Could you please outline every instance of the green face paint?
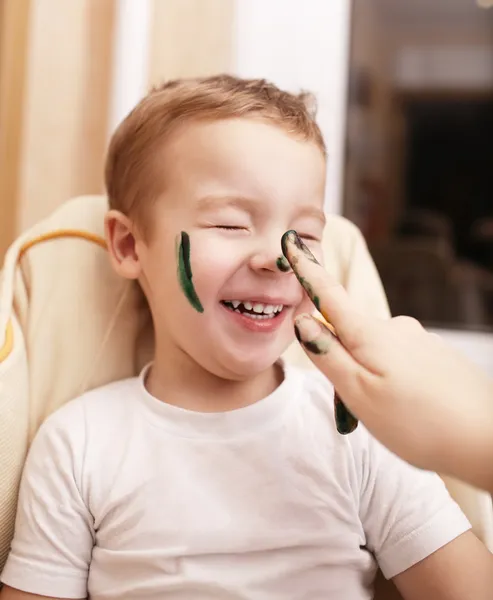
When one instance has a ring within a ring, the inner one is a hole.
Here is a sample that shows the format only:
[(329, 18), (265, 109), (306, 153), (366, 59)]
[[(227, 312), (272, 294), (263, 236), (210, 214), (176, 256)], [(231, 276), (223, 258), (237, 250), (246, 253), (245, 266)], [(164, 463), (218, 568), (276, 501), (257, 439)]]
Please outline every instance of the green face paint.
[(286, 273), (290, 271), (291, 267), (287, 259), (283, 256), (279, 256), (276, 262), (276, 265), (278, 269), (282, 272)]
[[(337, 431), (342, 435), (347, 435), (353, 432), (358, 427), (358, 421), (347, 408), (336, 391), (334, 393), (334, 414)], [(300, 334), (300, 330), (295, 322), (294, 328), (297, 339), (307, 351), (317, 355), (325, 355), (330, 351), (330, 347), (334, 336), (325, 324), (320, 323), (321, 328), (327, 330), (313, 340), (309, 341), (303, 340)]]
[(196, 292), (192, 280), (193, 276), (190, 261), (190, 240), (189, 235), (185, 232), (181, 232), (180, 238), (177, 242), (178, 279), (182, 289), (186, 297), (192, 306), (197, 312), (202, 313), (204, 310)]
[(342, 401), (336, 391), (334, 397), (334, 410), (336, 425), (338, 432), (343, 435), (347, 435), (351, 433), (356, 429), (358, 425), (358, 421), (347, 408)]

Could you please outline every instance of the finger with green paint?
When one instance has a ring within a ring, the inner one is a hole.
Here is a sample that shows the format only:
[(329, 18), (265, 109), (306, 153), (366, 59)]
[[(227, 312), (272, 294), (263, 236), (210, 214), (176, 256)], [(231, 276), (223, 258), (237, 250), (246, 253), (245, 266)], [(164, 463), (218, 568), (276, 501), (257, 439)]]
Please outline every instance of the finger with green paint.
[[(327, 354), (334, 343), (340, 344), (335, 331), (329, 323), (328, 315), (324, 309), (323, 296), (324, 287), (327, 283), (327, 275), (325, 271), (306, 245), (294, 230), (290, 230), (283, 235), (281, 242), (283, 254), (291, 266), (297, 278), (316, 308), (326, 320), (326, 324), (310, 315), (301, 315), (297, 317), (295, 328), (296, 337), (308, 354), (318, 356)], [(343, 403), (337, 392), (334, 394), (334, 407), (337, 430), (342, 434), (348, 434), (355, 430), (358, 424), (357, 420)], [(299, 324), (303, 321), (303, 332), (311, 331), (313, 335), (301, 337)]]
[(281, 243), (282, 250), (293, 271), (317, 310), (321, 313), (326, 321), (330, 324), (331, 320), (326, 309), (325, 290), (330, 283), (328, 274), (312, 253), (307, 246), (294, 230), (289, 230), (282, 236)]

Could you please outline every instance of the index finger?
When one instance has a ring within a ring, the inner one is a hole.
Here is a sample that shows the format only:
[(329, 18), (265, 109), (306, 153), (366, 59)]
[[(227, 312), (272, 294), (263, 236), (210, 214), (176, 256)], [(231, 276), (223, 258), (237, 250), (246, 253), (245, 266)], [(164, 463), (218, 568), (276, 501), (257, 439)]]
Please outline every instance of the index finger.
[(347, 292), (337, 280), (328, 274), (294, 230), (289, 230), (282, 236), (281, 243), (283, 253), (290, 264), (296, 276), (316, 308), (322, 315), (326, 321), (334, 327), (336, 334), (344, 345), (349, 349), (357, 343), (357, 337), (361, 332), (364, 318), (355, 308)]

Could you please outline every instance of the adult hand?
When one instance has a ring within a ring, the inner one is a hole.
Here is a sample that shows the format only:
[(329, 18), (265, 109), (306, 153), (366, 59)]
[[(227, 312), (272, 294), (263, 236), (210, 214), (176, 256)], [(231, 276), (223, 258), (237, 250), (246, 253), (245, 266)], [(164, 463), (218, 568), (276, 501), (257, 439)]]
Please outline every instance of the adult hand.
[(289, 231), (283, 236), (282, 245), (284, 254), (315, 306), (331, 326), (332, 330), (311, 315), (303, 314), (296, 317), (295, 326), (298, 339), (315, 365), (330, 379), (344, 403), (372, 434), (392, 451), (416, 466), (454, 476), (487, 489), (493, 489), (493, 382), (479, 369), (433, 334), (427, 333), (418, 322), (408, 317), (399, 317), (387, 320), (372, 319), (359, 313), (341, 285), (328, 275), (294, 231)]

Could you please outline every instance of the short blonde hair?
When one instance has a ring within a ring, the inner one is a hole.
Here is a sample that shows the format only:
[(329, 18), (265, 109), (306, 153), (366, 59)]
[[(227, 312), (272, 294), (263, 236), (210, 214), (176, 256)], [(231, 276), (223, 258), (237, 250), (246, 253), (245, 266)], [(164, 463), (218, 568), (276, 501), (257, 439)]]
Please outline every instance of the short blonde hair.
[(243, 79), (228, 75), (219, 75), (204, 78), (172, 80), (154, 89), (139, 103), (121, 123), (112, 137), (107, 154), (105, 170), (105, 181), (110, 207), (139, 219), (145, 211), (145, 207), (154, 201), (163, 191), (165, 183), (162, 176), (158, 176), (157, 165), (153, 159), (176, 127), (187, 122), (220, 120), (232, 118), (258, 118), (277, 125), (287, 132), (304, 140), (316, 143), (325, 156), (325, 145), (320, 129), (315, 120), (316, 109), (313, 96), (307, 93), (291, 94), (262, 79)]

